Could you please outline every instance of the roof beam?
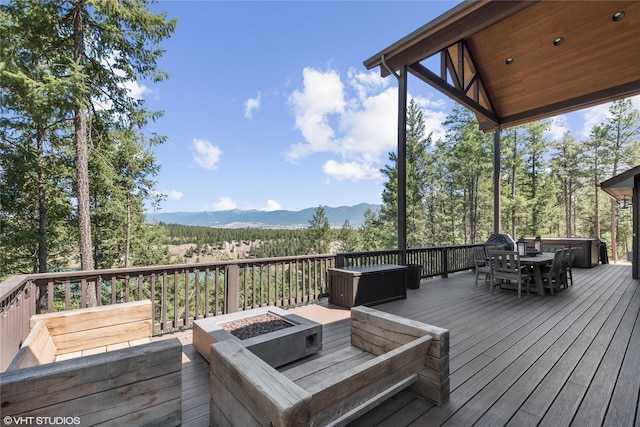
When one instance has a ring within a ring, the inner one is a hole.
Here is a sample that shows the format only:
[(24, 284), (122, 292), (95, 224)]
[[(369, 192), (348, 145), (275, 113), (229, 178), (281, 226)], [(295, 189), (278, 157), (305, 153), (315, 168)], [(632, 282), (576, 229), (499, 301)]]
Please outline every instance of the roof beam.
[(451, 97), (477, 114), (483, 117), (493, 124), (499, 124), (499, 120), (496, 114), (482, 106), (482, 105), (470, 97), (464, 92), (456, 87), (451, 85), (445, 80), (434, 73), (418, 62), (409, 66), (409, 71), (414, 75), (426, 83), (431, 85)]
[(535, 109), (500, 118), (501, 129), (565, 113), (606, 103), (640, 94), (640, 79), (625, 84), (562, 101)]
[[(538, 0), (533, 1), (470, 1), (462, 3), (448, 13), (418, 29), (393, 45), (363, 62), (366, 68), (370, 69), (380, 65), (382, 56), (384, 56), (389, 67), (394, 70), (398, 70), (402, 65), (413, 64), (431, 56), (445, 48), (466, 38), (484, 28), (488, 27), (520, 10), (535, 4)], [(381, 76), (386, 77), (391, 73), (384, 67), (380, 67)]]

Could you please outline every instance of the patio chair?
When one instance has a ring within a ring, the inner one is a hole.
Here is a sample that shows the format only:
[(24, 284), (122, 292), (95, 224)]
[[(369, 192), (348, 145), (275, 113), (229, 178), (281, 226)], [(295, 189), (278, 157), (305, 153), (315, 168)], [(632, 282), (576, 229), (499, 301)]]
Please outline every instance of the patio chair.
[(485, 282), (488, 282), (491, 274), (491, 271), (484, 246), (477, 246), (473, 248), (474, 263), (475, 269), (475, 285), (479, 284), (478, 283), (478, 279), (481, 274), (484, 274), (485, 278)]
[(520, 258), (517, 252), (509, 251), (497, 251), (489, 250), (491, 274), (491, 294), (493, 294), (494, 287), (498, 286), (502, 287), (502, 284), (506, 282), (517, 282), (518, 297), (520, 299), (523, 285), (526, 285), (527, 295), (530, 295), (530, 286), (531, 278), (528, 269), (522, 267), (520, 263)]
[(543, 268), (542, 272), (543, 278), (543, 285), (549, 289), (552, 296), (555, 289), (559, 292), (566, 282), (566, 277), (564, 268), (567, 249), (559, 249), (555, 251), (554, 257), (550, 265)]

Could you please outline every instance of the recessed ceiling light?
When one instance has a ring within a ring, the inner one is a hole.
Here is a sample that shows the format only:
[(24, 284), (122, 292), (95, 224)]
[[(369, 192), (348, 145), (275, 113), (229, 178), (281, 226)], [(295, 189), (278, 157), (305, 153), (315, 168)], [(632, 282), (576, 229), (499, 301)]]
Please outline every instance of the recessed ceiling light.
[(505, 64), (510, 65), (514, 63), (514, 58), (510, 57), (509, 57), (505, 60)]
[(625, 12), (623, 11), (616, 11), (612, 16), (612, 20), (616, 22), (620, 21), (621, 20), (625, 17)]
[(560, 37), (558, 37), (553, 40), (553, 45), (555, 46), (559, 46), (563, 44), (564, 42), (564, 38)]

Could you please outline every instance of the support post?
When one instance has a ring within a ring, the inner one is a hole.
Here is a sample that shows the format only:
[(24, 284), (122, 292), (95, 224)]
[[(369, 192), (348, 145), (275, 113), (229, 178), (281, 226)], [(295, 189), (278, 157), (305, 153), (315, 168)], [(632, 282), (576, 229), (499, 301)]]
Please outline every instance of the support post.
[(227, 266), (225, 277), (225, 300), (224, 302), (225, 314), (232, 313), (239, 311), (239, 266), (235, 264), (232, 264)]
[(496, 234), (501, 233), (502, 229), (501, 222), (501, 209), (500, 198), (501, 188), (500, 183), (501, 161), (500, 157), (501, 151), (501, 138), (499, 125), (496, 125), (494, 129), (493, 159), (493, 180), (494, 202), (494, 233)]
[(634, 183), (632, 191), (632, 279), (640, 279), (640, 175), (636, 175), (634, 178)]
[(402, 265), (406, 264), (407, 256), (406, 196), (406, 167), (407, 107), (407, 95), (408, 91), (407, 78), (407, 73), (408, 69), (407, 65), (403, 65), (398, 76), (398, 136), (397, 159), (398, 163), (397, 168), (398, 173), (397, 182), (397, 204), (398, 248), (400, 251), (400, 262)]

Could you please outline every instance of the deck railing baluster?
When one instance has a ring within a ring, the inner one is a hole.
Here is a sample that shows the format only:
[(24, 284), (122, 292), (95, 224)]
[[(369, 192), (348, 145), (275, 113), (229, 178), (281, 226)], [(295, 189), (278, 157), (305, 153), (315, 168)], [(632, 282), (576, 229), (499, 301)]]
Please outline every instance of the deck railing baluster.
[(219, 310), (220, 304), (219, 295), (219, 291), (218, 284), (220, 275), (220, 271), (218, 267), (215, 267), (214, 270), (214, 284), (213, 282), (214, 293), (215, 309), (213, 313), (214, 316), (219, 314)]
[(193, 319), (196, 320), (200, 318), (200, 271), (197, 267), (194, 270), (194, 282), (195, 294), (194, 315)]
[(185, 291), (184, 308), (184, 319), (182, 323), (185, 327), (190, 325), (190, 318), (191, 314), (190, 309), (190, 288), (189, 286), (191, 273), (189, 269), (185, 268), (183, 272), (184, 276), (184, 287)]
[(167, 301), (168, 297), (167, 293), (168, 283), (168, 274), (166, 270), (162, 274), (162, 278), (161, 301), (161, 310), (160, 329), (162, 330), (166, 329), (168, 325), (167, 322)]
[[(153, 272), (150, 277), (150, 299), (152, 303), (152, 311), (154, 314), (154, 321), (156, 317), (157, 317), (155, 313), (156, 313), (156, 292), (155, 288), (156, 282), (156, 276)], [(155, 330), (155, 324), (154, 326), (154, 332)]]
[(70, 308), (71, 287), (70, 281), (67, 278), (64, 283), (65, 285), (65, 310), (69, 310)]
[(143, 286), (144, 278), (142, 274), (139, 274), (138, 277), (138, 294), (137, 301), (139, 301), (145, 299), (144, 297)]
[(173, 270), (174, 284), (174, 297), (173, 295), (174, 303), (173, 317), (171, 320), (174, 328), (178, 328), (180, 326), (178, 323), (179, 301), (179, 281), (178, 270)]
[(47, 293), (48, 291), (47, 298), (47, 303), (48, 311), (53, 312), (54, 310), (54, 283), (56, 283), (52, 280), (47, 281)]
[[(181, 265), (135, 267), (131, 268), (32, 274), (2, 283), (0, 298), (3, 307), (14, 291), (31, 279), (38, 292), (47, 292), (41, 308), (36, 302), (37, 298), (30, 298), (31, 311), (38, 312), (67, 310), (86, 306), (86, 286), (95, 286), (100, 304), (111, 304), (148, 298), (152, 299), (154, 310), (154, 331), (159, 332), (190, 325), (194, 319), (228, 313), (271, 304), (287, 306), (314, 301), (326, 296), (328, 286), (327, 269), (336, 266), (350, 266), (397, 262), (400, 250), (383, 250), (381, 251), (257, 259)], [(407, 250), (407, 262), (423, 265), (422, 277), (427, 278), (473, 268), (471, 253), (473, 245), (463, 245), (451, 247), (413, 248)], [(11, 322), (28, 326), (28, 314), (21, 314), (2, 324), (6, 326)], [(137, 286), (131, 290), (131, 277), (137, 278)], [(202, 282), (201, 273), (204, 273), (204, 288)], [(10, 345), (10, 352), (18, 350)]]

